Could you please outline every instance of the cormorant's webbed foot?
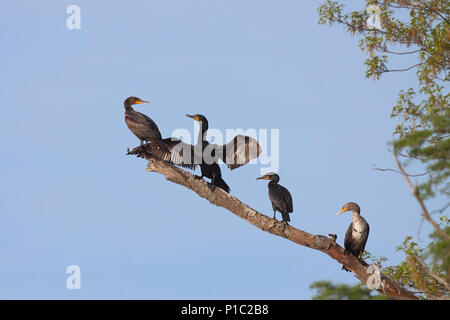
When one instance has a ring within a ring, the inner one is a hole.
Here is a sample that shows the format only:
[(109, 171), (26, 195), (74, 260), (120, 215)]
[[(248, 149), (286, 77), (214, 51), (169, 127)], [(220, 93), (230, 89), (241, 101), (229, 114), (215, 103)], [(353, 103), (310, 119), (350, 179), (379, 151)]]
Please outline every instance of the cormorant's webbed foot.
[(208, 186), (211, 192), (214, 192), (216, 188), (216, 185), (212, 184), (213, 183), (208, 183)]
[(351, 270), (346, 268), (345, 266), (342, 266), (342, 270), (346, 271), (347, 272), (351, 272)]

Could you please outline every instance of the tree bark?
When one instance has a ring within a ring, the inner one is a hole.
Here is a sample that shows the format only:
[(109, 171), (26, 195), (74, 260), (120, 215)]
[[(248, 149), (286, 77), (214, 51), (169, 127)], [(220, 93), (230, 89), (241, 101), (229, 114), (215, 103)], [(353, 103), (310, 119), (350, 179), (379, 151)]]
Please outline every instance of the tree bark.
[[(368, 265), (364, 262), (360, 262), (357, 258), (350, 254), (344, 254), (344, 249), (335, 242), (333, 238), (329, 238), (322, 235), (314, 235), (285, 224), (260, 213), (239, 200), (239, 199), (229, 194), (218, 188), (213, 191), (208, 187), (208, 183), (202, 180), (196, 179), (194, 175), (165, 161), (154, 158), (149, 155), (143, 156), (149, 161), (146, 171), (151, 172), (156, 172), (165, 176), (167, 180), (190, 189), (201, 197), (206, 199), (212, 204), (224, 208), (258, 228), (274, 235), (282, 237), (303, 246), (320, 251), (328, 255), (354, 273), (355, 277), (365, 284), (371, 275), (367, 271)], [(389, 297), (399, 299), (418, 299), (414, 294), (382, 275), (381, 278), (381, 286), (377, 291)]]

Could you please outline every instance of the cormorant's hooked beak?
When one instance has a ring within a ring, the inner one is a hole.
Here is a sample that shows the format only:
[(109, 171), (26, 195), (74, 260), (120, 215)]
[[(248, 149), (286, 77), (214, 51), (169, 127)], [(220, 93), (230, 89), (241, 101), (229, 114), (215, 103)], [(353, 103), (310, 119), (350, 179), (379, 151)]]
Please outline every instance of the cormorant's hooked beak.
[(270, 177), (268, 176), (263, 176), (261, 177), (255, 179), (257, 180), (270, 180)]
[(199, 120), (199, 117), (192, 115), (186, 114), (186, 117), (193, 119), (197, 121)]
[(150, 101), (139, 100), (134, 103), (136, 104), (150, 103)]
[(341, 214), (342, 213), (347, 212), (345, 211), (349, 211), (345, 208), (344, 207), (341, 211), (336, 214), (336, 216)]

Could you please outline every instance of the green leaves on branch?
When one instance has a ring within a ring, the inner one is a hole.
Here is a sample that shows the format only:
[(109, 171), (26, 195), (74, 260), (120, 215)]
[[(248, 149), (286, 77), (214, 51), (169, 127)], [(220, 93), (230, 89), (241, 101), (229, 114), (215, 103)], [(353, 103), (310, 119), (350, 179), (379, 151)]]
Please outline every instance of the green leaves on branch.
[[(450, 241), (444, 240), (434, 232), (431, 236), (433, 240), (426, 249), (420, 248), (418, 244), (412, 240), (412, 237), (407, 237), (402, 244), (396, 248), (405, 254), (406, 259), (398, 265), (384, 268), (383, 273), (390, 278), (409, 288), (411, 290), (416, 292), (423, 297), (428, 299), (449, 298), (449, 289), (444, 285), (450, 283)], [(445, 216), (442, 220), (446, 226), (441, 228), (450, 236), (450, 226)]]
[[(431, 220), (422, 201), (432, 197), (439, 193), (447, 200), (450, 195), (450, 97), (448, 84), (450, 67), (450, 0), (371, 0), (361, 1), (361, 8), (345, 12), (345, 6), (338, 1), (328, 0), (318, 8), (319, 24), (341, 24), (350, 34), (362, 36), (358, 46), (366, 53), (366, 78), (379, 80), (384, 73), (407, 72), (415, 72), (417, 83), (414, 88), (405, 88), (399, 92), (397, 101), (392, 110), (391, 117), (399, 120), (393, 133), (395, 139), (391, 142), (395, 154), (404, 158), (403, 166), (419, 161), (426, 169), (423, 179), (415, 187), (415, 196), (422, 206), (423, 215)], [(405, 260), (398, 265), (384, 268), (383, 273), (393, 280), (400, 283), (424, 298), (431, 299), (450, 298), (450, 241), (444, 235), (450, 235), (449, 219), (443, 215), (439, 226), (434, 222), (435, 231), (430, 235), (431, 241), (427, 248), (422, 248), (408, 236), (397, 249), (405, 254)], [(370, 293), (362, 286), (335, 285), (326, 281), (314, 283), (311, 287), (319, 292), (313, 299), (371, 299)], [(366, 252), (364, 257), (375, 261), (380, 267), (386, 258), (376, 259)], [(443, 207), (433, 212), (440, 215), (444, 214), (450, 205), (448, 201)], [(378, 24), (375, 29), (369, 17), (376, 11)], [(393, 57), (403, 65), (392, 68)]]
[(383, 295), (375, 294), (374, 295), (372, 290), (369, 289), (360, 283), (354, 286), (343, 284), (334, 284), (329, 281), (318, 281), (309, 286), (310, 288), (316, 290), (317, 294), (311, 298), (314, 300), (384, 300), (387, 298)]
[[(395, 72), (406, 72), (416, 70), (417, 87), (401, 90), (390, 117), (400, 120), (395, 129), (392, 144), (396, 153), (403, 156), (407, 160), (420, 160), (430, 173), (425, 181), (418, 185), (417, 192), (422, 199), (433, 197), (438, 191), (446, 196), (450, 195), (450, 184), (448, 180), (450, 173), (450, 96), (448, 90), (450, 63), (450, 0), (402, 0), (364, 1), (360, 9), (344, 13), (344, 4), (328, 0), (318, 8), (319, 24), (342, 24), (352, 35), (357, 34), (362, 37), (358, 45), (368, 56), (365, 62), (366, 69), (365, 77), (379, 80), (384, 73)], [(381, 28), (371, 28), (368, 24), (369, 15), (367, 8), (376, 4)], [(394, 55), (404, 61), (404, 65), (394, 68), (388, 67)], [(411, 162), (406, 160), (405, 165)]]

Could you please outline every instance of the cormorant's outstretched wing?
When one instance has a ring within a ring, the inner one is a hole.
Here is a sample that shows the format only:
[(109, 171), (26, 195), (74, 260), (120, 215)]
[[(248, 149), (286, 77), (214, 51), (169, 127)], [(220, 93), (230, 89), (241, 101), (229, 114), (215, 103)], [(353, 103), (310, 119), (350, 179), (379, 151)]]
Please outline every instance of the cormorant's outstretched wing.
[(218, 147), (218, 157), (221, 158), (224, 163), (226, 163), (227, 167), (232, 170), (247, 164), (250, 160), (255, 159), (259, 156), (261, 152), (261, 148), (257, 141), (253, 138), (239, 134), (236, 137), (226, 144)]
[(194, 151), (194, 146), (183, 142), (176, 138), (167, 138), (162, 140), (162, 142), (166, 147), (168, 151), (163, 150), (159, 144), (155, 143), (148, 143), (141, 146), (137, 147), (127, 153), (129, 154), (133, 154), (139, 157), (145, 158), (147, 159), (152, 156), (156, 156), (156, 157), (182, 167), (187, 168), (194, 170), (199, 162), (195, 162)]

